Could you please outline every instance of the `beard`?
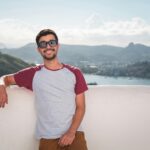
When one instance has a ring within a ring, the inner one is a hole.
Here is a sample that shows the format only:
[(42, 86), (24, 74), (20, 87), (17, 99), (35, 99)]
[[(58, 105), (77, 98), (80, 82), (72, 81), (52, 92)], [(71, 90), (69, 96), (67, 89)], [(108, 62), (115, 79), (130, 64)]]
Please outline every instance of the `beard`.
[(55, 49), (47, 49), (43, 51), (43, 54), (41, 54), (44, 59), (47, 60), (54, 60), (56, 58), (57, 54), (55, 53), (54, 52), (51, 56), (47, 56), (45, 53), (50, 50), (51, 51), (55, 52)]
[(46, 60), (54, 60), (56, 58), (56, 54), (54, 54), (50, 57), (46, 57), (48, 56), (43, 55), (43, 58)]

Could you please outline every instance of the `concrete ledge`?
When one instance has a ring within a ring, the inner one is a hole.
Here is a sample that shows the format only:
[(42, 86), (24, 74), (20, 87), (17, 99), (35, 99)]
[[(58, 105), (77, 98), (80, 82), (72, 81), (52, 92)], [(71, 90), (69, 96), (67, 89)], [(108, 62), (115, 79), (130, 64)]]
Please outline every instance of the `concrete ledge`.
[[(150, 148), (150, 86), (90, 86), (88, 92), (86, 92), (86, 112), (85, 117), (83, 121), (83, 126), (85, 130), (88, 144), (89, 150), (149, 150)], [(34, 105), (34, 96), (32, 92), (23, 88), (19, 88), (15, 86), (13, 86), (7, 89), (9, 99), (9, 103), (4, 109), (0, 108), (0, 150), (38, 150), (38, 141), (35, 140), (34, 136), (34, 132), (36, 117)]]

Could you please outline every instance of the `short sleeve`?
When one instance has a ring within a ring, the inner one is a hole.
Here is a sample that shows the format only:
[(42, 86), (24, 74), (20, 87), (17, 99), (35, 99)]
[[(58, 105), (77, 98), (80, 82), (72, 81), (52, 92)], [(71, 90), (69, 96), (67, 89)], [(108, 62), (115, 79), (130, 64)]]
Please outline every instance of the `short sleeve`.
[(88, 88), (84, 77), (81, 71), (79, 70), (81, 69), (76, 69), (75, 73), (76, 77), (75, 91), (75, 92), (77, 95), (86, 91), (87, 89), (88, 91)]
[(32, 90), (32, 83), (34, 75), (37, 70), (35, 67), (30, 67), (28, 68), (27, 68), (17, 72), (17, 73), (14, 74), (14, 78), (17, 85), (21, 87), (24, 87), (28, 89)]

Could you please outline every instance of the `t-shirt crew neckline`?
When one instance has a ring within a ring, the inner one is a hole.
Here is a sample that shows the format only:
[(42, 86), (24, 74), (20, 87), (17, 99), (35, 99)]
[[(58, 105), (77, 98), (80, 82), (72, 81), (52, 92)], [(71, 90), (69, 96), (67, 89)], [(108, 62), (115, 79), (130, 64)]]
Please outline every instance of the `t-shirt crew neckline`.
[(44, 65), (44, 68), (47, 70), (54, 71), (58, 71), (64, 68), (64, 64), (62, 63), (61, 62), (62, 66), (63, 67), (56, 69), (51, 69), (47, 67)]

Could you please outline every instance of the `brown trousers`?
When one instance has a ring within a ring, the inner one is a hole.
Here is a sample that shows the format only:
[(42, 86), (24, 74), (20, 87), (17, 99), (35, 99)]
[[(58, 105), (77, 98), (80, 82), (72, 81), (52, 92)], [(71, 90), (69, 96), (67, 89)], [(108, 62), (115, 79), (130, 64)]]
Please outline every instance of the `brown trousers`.
[(75, 138), (72, 144), (71, 145), (62, 147), (58, 145), (59, 138), (57, 139), (43, 139), (43, 137), (40, 141), (39, 150), (88, 150), (87, 148), (86, 141), (84, 136), (84, 132), (78, 131), (77, 130), (75, 137)]

